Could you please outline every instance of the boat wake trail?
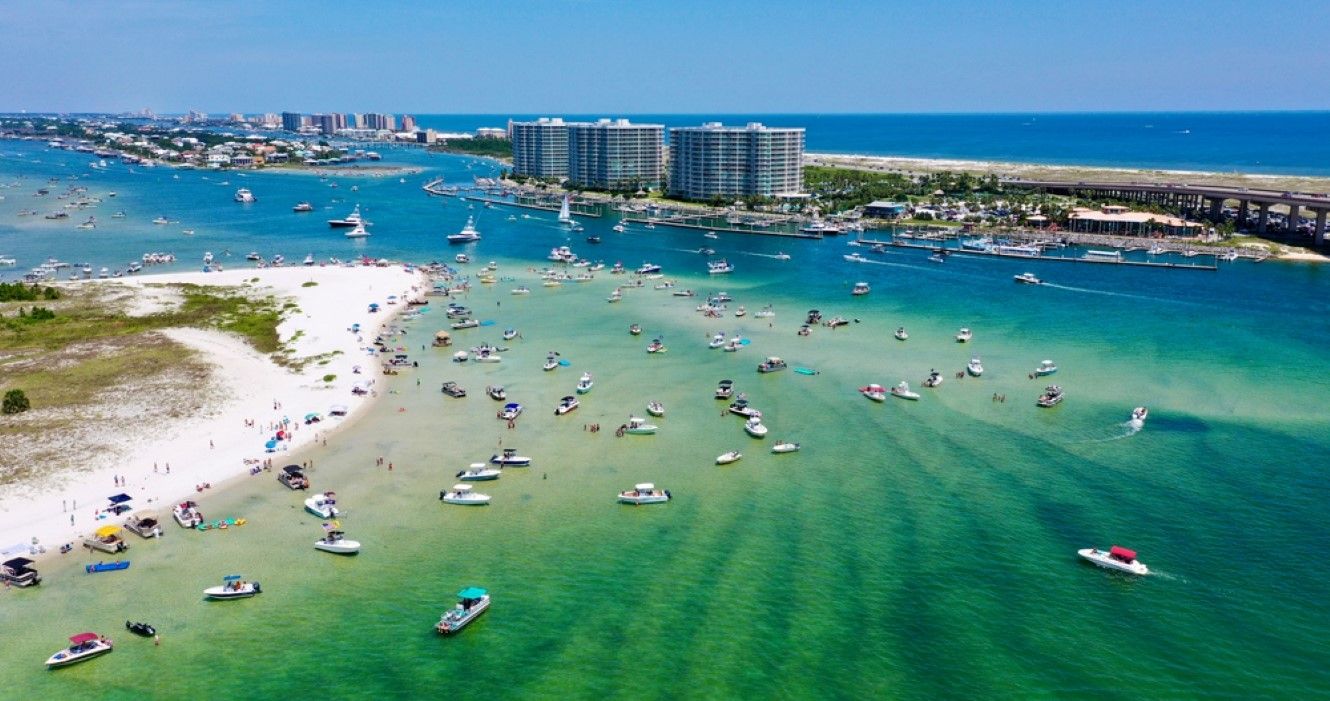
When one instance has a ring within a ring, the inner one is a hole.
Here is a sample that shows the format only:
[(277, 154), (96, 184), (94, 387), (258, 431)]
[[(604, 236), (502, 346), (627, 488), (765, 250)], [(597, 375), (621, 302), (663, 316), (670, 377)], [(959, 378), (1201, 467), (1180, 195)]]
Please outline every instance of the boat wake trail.
[(1143, 429), (1143, 425), (1138, 424), (1128, 421), (1112, 425), (1104, 429), (1100, 432), (1094, 432), (1100, 435), (1091, 434), (1079, 440), (1072, 442), (1089, 443), (1099, 443), (1110, 442), (1128, 438), (1138, 433)]
[(1077, 287), (1047, 282), (1042, 282), (1040, 286), (1068, 291), (1102, 295), (1107, 296), (1154, 302), (1161, 302), (1172, 303), (1187, 306), (1203, 306), (1192, 302), (1164, 297), (1156, 297), (1111, 291)]
[(743, 255), (748, 255), (752, 256), (769, 258), (774, 259), (782, 259), (781, 255), (744, 251), (739, 251)]

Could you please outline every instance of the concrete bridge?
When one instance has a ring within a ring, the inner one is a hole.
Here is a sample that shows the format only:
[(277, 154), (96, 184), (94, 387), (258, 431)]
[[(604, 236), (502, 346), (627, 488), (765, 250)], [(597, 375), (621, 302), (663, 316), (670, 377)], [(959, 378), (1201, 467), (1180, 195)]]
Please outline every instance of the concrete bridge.
[(1315, 213), (1313, 236), (1316, 247), (1324, 244), (1328, 213), (1330, 209), (1330, 194), (1293, 192), (1215, 185), (1198, 185), (1166, 183), (1110, 182), (1080, 181), (1075, 182), (1015, 179), (1005, 179), (1004, 185), (1074, 196), (1099, 197), (1164, 205), (1198, 213), (1216, 223), (1222, 220), (1222, 210), (1227, 201), (1237, 202), (1239, 224), (1245, 222), (1251, 207), (1257, 207), (1257, 232), (1267, 233), (1271, 206), (1287, 207), (1289, 214), (1285, 222), (1285, 231), (1294, 234), (1303, 207)]

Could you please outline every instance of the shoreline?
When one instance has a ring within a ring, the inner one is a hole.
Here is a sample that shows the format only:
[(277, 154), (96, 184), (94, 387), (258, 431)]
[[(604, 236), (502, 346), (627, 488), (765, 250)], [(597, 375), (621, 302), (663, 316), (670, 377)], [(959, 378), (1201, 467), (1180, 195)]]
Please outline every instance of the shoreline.
[[(6, 557), (24, 555), (40, 562), (58, 554), (62, 543), (81, 549), (82, 540), (100, 525), (122, 524), (131, 513), (153, 511), (166, 533), (175, 528), (170, 510), (176, 503), (235, 485), (237, 478), (251, 475), (251, 460), (272, 459), (274, 470), (294, 461), (309, 444), (322, 441), (364, 415), (381, 395), (376, 391), (360, 397), (351, 395), (351, 385), (381, 377), (377, 358), (366, 355), (364, 349), (408, 308), (405, 303), (370, 316), (368, 303), (422, 292), (427, 280), (422, 272), (397, 267), (236, 269), (211, 273), (170, 273), (110, 281), (88, 281), (96, 285), (115, 284), (135, 291), (138, 314), (170, 303), (170, 294), (153, 297), (153, 285), (188, 284), (250, 288), (298, 305), (278, 326), (279, 336), (295, 358), (324, 357), (298, 371), (282, 367), (235, 335), (212, 329), (174, 328), (162, 332), (172, 341), (188, 347), (213, 368), (209, 380), (218, 397), (201, 416), (184, 417), (150, 428), (159, 437), (143, 445), (138, 436), (98, 435), (82, 451), (97, 449), (91, 468), (52, 475), (0, 488), (0, 552)], [(132, 510), (116, 517), (102, 511), (110, 494), (130, 494)], [(264, 443), (287, 420), (288, 439), (274, 452), (265, 452)], [(349, 412), (339, 419), (328, 416), (329, 406), (343, 403)], [(325, 417), (318, 423), (303, 426), (301, 417), (314, 411)], [(347, 330), (356, 322), (362, 326), (358, 337)], [(205, 502), (200, 505), (206, 519), (222, 516), (209, 513)], [(127, 532), (122, 534), (131, 545), (139, 537)], [(45, 551), (33, 553), (34, 540)], [(362, 366), (362, 375), (352, 372), (355, 365)], [(109, 560), (125, 556), (104, 554)]]

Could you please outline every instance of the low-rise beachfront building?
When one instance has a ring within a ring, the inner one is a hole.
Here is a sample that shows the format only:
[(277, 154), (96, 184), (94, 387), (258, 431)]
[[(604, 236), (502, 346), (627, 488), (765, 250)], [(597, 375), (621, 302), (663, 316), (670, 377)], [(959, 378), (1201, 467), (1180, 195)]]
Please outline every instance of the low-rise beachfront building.
[(755, 122), (742, 126), (726, 127), (717, 121), (697, 127), (676, 127), (670, 129), (668, 193), (674, 197), (696, 200), (755, 196), (770, 197), (788, 197), (803, 191), (803, 157), (805, 133), (804, 128), (774, 128)]
[(569, 177), (569, 126), (560, 118), (542, 118), (529, 122), (515, 122), (511, 123), (513, 163), (513, 173), (520, 176), (559, 179)]
[(571, 185), (598, 190), (627, 190), (652, 189), (660, 186), (663, 173), (662, 166), (664, 126), (660, 124), (634, 124), (625, 119), (602, 119), (592, 123), (572, 123), (568, 125), (568, 180)]
[(1197, 236), (1203, 234), (1206, 228), (1204, 224), (1190, 221), (1169, 215), (1131, 210), (1127, 207), (1118, 205), (1104, 205), (1098, 210), (1082, 207), (1073, 209), (1068, 216), (1068, 227), (1072, 232), (1140, 236), (1159, 234), (1171, 236)]
[(909, 205), (905, 203), (899, 203), (882, 200), (878, 200), (869, 203), (863, 206), (863, 216), (867, 217), (884, 218), (896, 218), (902, 216), (907, 212)]

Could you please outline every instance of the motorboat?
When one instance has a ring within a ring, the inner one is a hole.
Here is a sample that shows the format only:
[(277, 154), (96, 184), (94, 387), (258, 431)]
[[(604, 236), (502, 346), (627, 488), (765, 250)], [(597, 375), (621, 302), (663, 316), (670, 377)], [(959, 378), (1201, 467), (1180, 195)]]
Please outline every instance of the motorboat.
[(553, 354), (549, 354), (541, 368), (545, 371), (553, 371), (559, 367), (559, 359)]
[(303, 266), (315, 266), (315, 259), (312, 253), (306, 256), (303, 261)]
[(587, 372), (584, 372), (576, 385), (576, 392), (579, 394), (589, 393), (594, 385), (594, 382), (591, 374)]
[(1037, 405), (1044, 408), (1049, 408), (1061, 403), (1064, 397), (1063, 390), (1058, 385), (1049, 385), (1036, 401)]
[(157, 635), (155, 627), (145, 622), (133, 622), (126, 620), (125, 625), (126, 629), (133, 633), (142, 637), (153, 637)]
[(647, 347), (647, 353), (662, 353), (668, 350), (660, 339), (654, 339)]
[(454, 261), (459, 264), (467, 264), (471, 262), (471, 258), (467, 254), (463, 253), (459, 253), (454, 256)]
[(459, 363), (463, 363), (470, 359), (470, 353), (464, 350), (455, 352), (452, 357), (453, 362)]
[(85, 565), (85, 572), (90, 574), (95, 573), (120, 571), (130, 568), (131, 562), (127, 560), (121, 560), (112, 562), (101, 562)]
[(293, 212), (299, 213), (310, 212), (314, 209), (311, 203), (307, 201), (302, 201), (293, 206)]
[(252, 251), (246, 255), (246, 260), (251, 261), (262, 261), (262, 256), (258, 252)]
[(1014, 281), (1019, 284), (1039, 285), (1043, 282), (1032, 273), (1026, 272), (1014, 276)]
[(203, 523), (204, 519), (197, 505), (194, 501), (184, 501), (173, 507), (173, 516), (177, 523), (183, 528), (192, 529)]
[(782, 252), (778, 252), (771, 257), (777, 260), (790, 260), (791, 256), (789, 254)]
[(359, 205), (356, 205), (351, 213), (344, 218), (340, 219), (331, 219), (327, 222), (331, 228), (344, 228), (363, 227), (366, 223), (362, 217), (360, 212)]
[(213, 600), (228, 600), (252, 597), (262, 592), (260, 583), (243, 580), (241, 575), (228, 575), (223, 578), (224, 584), (204, 589), (205, 598)]
[(344, 237), (353, 239), (369, 237), (370, 233), (366, 229), (363, 223), (358, 223), (349, 231), (345, 232)]
[(622, 301), (622, 292), (619, 288), (615, 288), (612, 292), (607, 298), (607, 303), (616, 303)]
[(511, 295), (530, 295), (530, 289), (525, 286), (520, 286), (511, 290)]
[(918, 393), (911, 391), (907, 381), (902, 381), (889, 390), (892, 395), (902, 399), (917, 401), (921, 397)]
[(725, 352), (737, 352), (742, 348), (744, 339), (738, 335), (729, 339), (725, 344), (722, 349)]
[(506, 389), (501, 385), (486, 386), (486, 392), (489, 397), (497, 401), (502, 401), (506, 400)]
[(497, 363), (502, 361), (502, 357), (494, 347), (481, 347), (473, 350), (473, 361), (479, 363)]
[(668, 490), (657, 489), (653, 483), (639, 483), (631, 490), (620, 492), (617, 499), (621, 503), (636, 505), (666, 503), (672, 498)]
[(451, 234), (446, 237), (449, 244), (459, 244), (468, 243), (480, 240), (481, 238), (474, 225), (474, 217), (468, 217), (467, 222), (461, 231), (455, 234)]
[(277, 480), (284, 485), (293, 490), (309, 489), (309, 479), (303, 475), (302, 468), (298, 465), (287, 465), (278, 472)]
[(746, 308), (742, 305), (740, 305), (734, 314), (736, 318), (741, 318), (747, 315)]
[(649, 263), (651, 262), (644, 262), (635, 272), (640, 275), (644, 275), (656, 273), (660, 273), (662, 269), (660, 265)]
[(621, 223), (620, 223), (613, 226), (612, 229), (617, 233), (622, 233), (626, 231), (626, 227)]
[(785, 442), (779, 442), (772, 446), (771, 452), (775, 454), (780, 454), (796, 452), (800, 450), (801, 446), (799, 443)]
[(155, 513), (144, 511), (133, 513), (124, 524), (126, 529), (144, 538), (155, 538), (164, 535), (160, 522)]
[(972, 331), (968, 328), (961, 328), (955, 338), (957, 343), (968, 343), (973, 337)]
[(1130, 423), (1134, 426), (1139, 428), (1144, 425), (1149, 413), (1148, 409), (1142, 405), (1133, 409), (1131, 416)]
[(730, 451), (722, 454), (716, 458), (715, 462), (719, 465), (731, 464), (738, 461), (743, 457), (741, 452), (736, 450), (737, 451)]
[(758, 417), (762, 416), (761, 412), (751, 406), (746, 398), (741, 393), (735, 402), (729, 405), (728, 410), (730, 413), (747, 418)]
[(32, 567), (34, 561), (24, 557), (16, 557), (0, 563), (0, 581), (7, 586), (25, 587), (38, 585), (41, 581), (41, 577), (37, 570)]
[(1046, 359), (1042, 361), (1038, 367), (1033, 372), (1034, 376), (1039, 377), (1055, 374), (1058, 370), (1058, 366), (1051, 360)]
[(966, 369), (969, 375), (977, 378), (983, 374), (983, 368), (981, 360), (978, 356), (973, 356), (968, 363)]
[(501, 472), (501, 468), (490, 467), (482, 462), (480, 463), (471, 463), (467, 469), (457, 472), (455, 477), (462, 481), (490, 481), (499, 479)]
[(726, 337), (723, 332), (717, 332), (712, 338), (708, 345), (709, 348), (714, 349), (720, 348), (725, 345)]
[(858, 253), (852, 253), (850, 254), (843, 255), (843, 259), (848, 262), (859, 263), (864, 263), (869, 261), (869, 259)]
[(717, 233), (713, 231), (708, 231), (704, 236), (704, 238), (713, 239), (717, 239), (719, 238)]
[(771, 305), (767, 305), (761, 310), (760, 310), (754, 314), (755, 318), (771, 318), (775, 316), (775, 313)]
[(448, 635), (456, 633), (471, 623), (488, 609), (491, 600), (486, 590), (478, 587), (469, 587), (457, 593), (459, 600), (457, 604), (442, 615), (441, 619), (435, 626), (435, 630), (442, 635)]
[(1167, 251), (1165, 248), (1158, 244), (1154, 244), (1147, 250), (1147, 254), (1152, 256), (1156, 255), (1160, 255), (1166, 253)]
[(577, 409), (580, 404), (578, 399), (573, 395), (569, 395), (561, 398), (555, 409), (555, 415), (564, 415)]
[(509, 341), (517, 337), (519, 333), (516, 329), (512, 328), (508, 328), (503, 331), (502, 336), (503, 340)]
[(876, 384), (870, 384), (863, 387), (860, 387), (858, 391), (864, 396), (873, 401), (880, 402), (884, 401), (888, 392), (882, 385)]
[(1137, 553), (1129, 549), (1114, 545), (1107, 551), (1094, 548), (1089, 548), (1078, 550), (1078, 556), (1100, 567), (1131, 574), (1144, 576), (1150, 573), (1148, 567), (1137, 559)]
[(768, 427), (762, 424), (760, 417), (751, 417), (745, 421), (744, 429), (751, 437), (760, 439), (765, 437), (768, 432)]
[(493, 454), (489, 462), (503, 466), (524, 467), (530, 466), (532, 459), (529, 457), (517, 455), (516, 449), (510, 448), (504, 448), (501, 454)]
[(169, 220), (165, 216), (160, 216), (153, 219), (152, 223), (156, 225), (164, 225), (169, 224)]
[(97, 529), (92, 536), (85, 538), (83, 544), (91, 550), (98, 550), (110, 553), (117, 553), (128, 549), (129, 545), (121, 538), (121, 527), (114, 525), (106, 525)]
[(440, 500), (449, 504), (468, 506), (486, 505), (491, 501), (491, 496), (479, 493), (473, 491), (473, 484), (454, 484), (451, 490), (440, 491)]
[(756, 367), (759, 373), (770, 373), (786, 369), (788, 367), (787, 363), (778, 357), (770, 356)]
[(853, 288), (851, 294), (855, 296), (861, 296), (869, 294), (871, 289), (867, 282), (857, 282)]
[(45, 663), (48, 669), (54, 669), (64, 667), (88, 660), (113, 651), (113, 642), (96, 633), (86, 632), (69, 637), (71, 645), (51, 655)]
[(476, 328), (480, 326), (480, 321), (475, 319), (461, 319), (450, 324), (451, 329), (456, 330), (461, 330), (465, 329)]
[(257, 201), (256, 198), (248, 188), (239, 188), (234, 195), (234, 200), (239, 203), (252, 203)]
[(358, 541), (346, 539), (343, 531), (337, 530), (329, 530), (324, 538), (314, 541), (314, 549), (335, 554), (355, 554), (359, 552), (361, 545)]
[(512, 402), (504, 405), (504, 406), (497, 415), (499, 419), (507, 421), (513, 421), (521, 415), (523, 408), (520, 403)]
[(647, 403), (646, 408), (647, 411), (651, 416), (658, 417), (664, 416), (665, 412), (664, 405), (658, 401), (652, 400)]
[(714, 275), (719, 274), (725, 274), (732, 273), (735, 269), (733, 265), (724, 259), (713, 261), (708, 262), (708, 274)]
[(642, 334), (642, 328), (639, 324), (633, 323), (635, 324), (630, 325), (629, 330), (630, 335), (636, 336)]
[(336, 505), (336, 497), (334, 492), (329, 491), (321, 494), (317, 494), (304, 500), (304, 504), (305, 510), (323, 519), (330, 519), (338, 517), (340, 512)]
[(903, 341), (908, 340), (909, 335), (904, 327), (898, 327), (894, 333), (894, 337), (898, 340)]
[(656, 425), (647, 423), (645, 419), (640, 417), (630, 416), (629, 420), (623, 427), (625, 434), (641, 435), (650, 435), (655, 433), (658, 427)]
[(733, 380), (725, 379), (718, 383), (718, 385), (715, 391), (715, 399), (722, 400), (728, 400), (733, 394)]

